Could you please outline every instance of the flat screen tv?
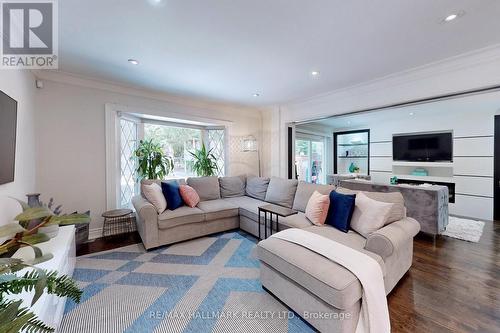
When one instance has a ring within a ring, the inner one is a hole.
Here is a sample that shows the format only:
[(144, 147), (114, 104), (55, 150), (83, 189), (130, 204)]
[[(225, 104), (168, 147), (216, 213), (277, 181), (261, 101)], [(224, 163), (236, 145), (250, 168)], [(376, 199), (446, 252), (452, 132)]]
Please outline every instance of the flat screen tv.
[(452, 132), (443, 132), (439, 133), (436, 133), (393, 135), (393, 161), (411, 161), (434, 162), (452, 161), (453, 153), (453, 147)]
[(13, 99), (1, 91), (0, 92), (0, 184), (10, 183), (14, 181), (15, 165), (16, 137), (17, 117), (17, 102)]

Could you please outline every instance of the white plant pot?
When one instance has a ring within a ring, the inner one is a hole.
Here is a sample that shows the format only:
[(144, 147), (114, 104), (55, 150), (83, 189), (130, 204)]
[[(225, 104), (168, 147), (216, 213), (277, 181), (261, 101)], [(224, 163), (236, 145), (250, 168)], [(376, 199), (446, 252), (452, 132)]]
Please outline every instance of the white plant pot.
[(38, 230), (39, 234), (40, 233), (46, 234), (48, 237), (52, 238), (56, 237), (59, 231), (59, 226), (55, 224), (53, 225), (52, 225), (41, 227)]

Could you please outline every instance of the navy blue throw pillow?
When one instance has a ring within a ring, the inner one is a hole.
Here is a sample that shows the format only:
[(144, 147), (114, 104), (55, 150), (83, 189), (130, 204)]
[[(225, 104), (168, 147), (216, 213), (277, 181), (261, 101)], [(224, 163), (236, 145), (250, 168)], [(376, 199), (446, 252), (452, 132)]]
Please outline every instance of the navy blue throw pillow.
[(339, 193), (335, 191), (332, 191), (329, 196), (330, 200), (330, 204), (327, 216), (326, 223), (346, 233), (350, 230), (350, 224), (352, 216), (355, 206), (355, 194), (349, 195)]
[(170, 181), (166, 182), (162, 182), (161, 185), (162, 191), (165, 198), (167, 202), (167, 208), (171, 210), (175, 210), (183, 205), (183, 201), (179, 191), (179, 185), (177, 181)]

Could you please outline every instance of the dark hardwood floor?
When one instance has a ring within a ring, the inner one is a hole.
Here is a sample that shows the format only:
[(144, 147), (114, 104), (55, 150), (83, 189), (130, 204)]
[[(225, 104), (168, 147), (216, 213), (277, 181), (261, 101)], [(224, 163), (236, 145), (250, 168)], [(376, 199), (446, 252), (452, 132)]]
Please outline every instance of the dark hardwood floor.
[[(500, 222), (486, 222), (483, 235), (479, 243), (472, 243), (445, 237), (438, 237), (435, 242), (428, 236), (418, 235), (414, 242), (414, 253), (413, 266), (391, 293), (388, 298), (391, 321), (392, 332), (500, 332)], [(111, 249), (140, 242), (140, 236), (136, 233), (99, 239), (81, 246), (77, 250), (77, 256)]]

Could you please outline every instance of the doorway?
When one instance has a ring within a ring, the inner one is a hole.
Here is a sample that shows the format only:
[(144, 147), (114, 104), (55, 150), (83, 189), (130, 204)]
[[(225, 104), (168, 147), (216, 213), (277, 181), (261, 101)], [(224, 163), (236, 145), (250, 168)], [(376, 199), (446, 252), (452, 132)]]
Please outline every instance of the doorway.
[(297, 132), (295, 142), (295, 165), (296, 167), (297, 179), (310, 183), (321, 184), (325, 184), (326, 180), (325, 169), (325, 138), (323, 137), (299, 133)]

